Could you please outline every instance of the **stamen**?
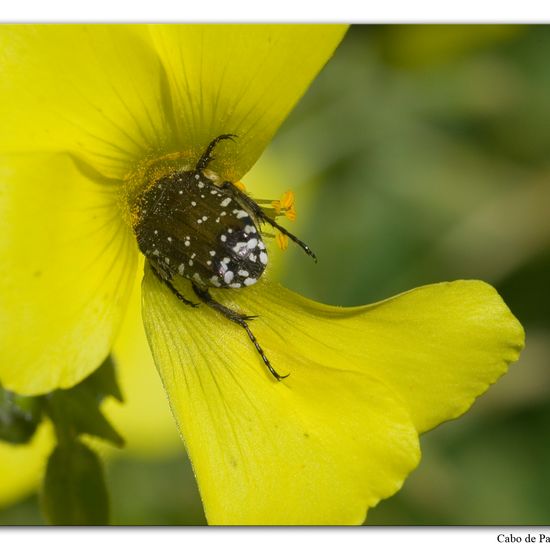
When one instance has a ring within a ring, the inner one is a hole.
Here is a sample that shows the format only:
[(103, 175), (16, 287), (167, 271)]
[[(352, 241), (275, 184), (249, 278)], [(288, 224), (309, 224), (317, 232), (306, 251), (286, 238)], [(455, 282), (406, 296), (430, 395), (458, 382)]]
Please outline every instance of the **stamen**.
[(234, 182), (233, 185), (236, 187), (241, 191), (246, 191), (246, 188), (243, 182), (239, 181), (238, 182)]
[(291, 221), (295, 221), (297, 214), (293, 204), (285, 213), (285, 217)]
[[(275, 217), (283, 215), (291, 221), (295, 221), (296, 217), (295, 200), (295, 195), (291, 190), (287, 190), (282, 196), (280, 200), (275, 200), (271, 202), (272, 209), (264, 208), (263, 209), (266, 213), (271, 209)], [(289, 239), (287, 235), (279, 231), (277, 231), (275, 235), (275, 239), (278, 246), (282, 251), (288, 249)]]
[(283, 195), (281, 199), (281, 204), (282, 208), (287, 209), (287, 210), (293, 207), (295, 201), (295, 197), (293, 192), (291, 190), (287, 190)]
[(276, 241), (279, 248), (283, 251), (287, 249), (288, 247), (288, 240), (289, 242), (288, 236), (279, 232), (277, 232), (276, 237)]
[(275, 200), (271, 202), (271, 205), (275, 212), (276, 217), (277, 216), (280, 215), (281, 209), (281, 201), (277, 200)]
[(295, 204), (295, 195), (291, 190), (287, 190), (282, 196), (280, 200), (275, 200), (271, 202), (271, 206), (274, 211), (276, 217), (281, 215), (285, 215), (290, 221), (295, 221), (297, 215), (294, 204)]

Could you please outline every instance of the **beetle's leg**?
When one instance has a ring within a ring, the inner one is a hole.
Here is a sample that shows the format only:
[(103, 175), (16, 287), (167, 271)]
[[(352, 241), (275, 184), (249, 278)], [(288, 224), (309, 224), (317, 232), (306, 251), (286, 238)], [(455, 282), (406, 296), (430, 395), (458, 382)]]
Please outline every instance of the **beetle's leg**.
[(207, 167), (210, 162), (215, 158), (210, 155), (216, 146), (220, 141), (229, 139), (233, 140), (237, 136), (233, 134), (222, 134), (212, 140), (199, 160), (195, 168), (196, 172), (203, 172)]
[(153, 272), (158, 279), (169, 288), (174, 295), (182, 302), (186, 305), (195, 308), (199, 306), (199, 304), (190, 301), (183, 296), (174, 286), (171, 281), (171, 277), (165, 273), (161, 272), (157, 266), (149, 260), (149, 264)]
[(275, 221), (275, 220), (268, 216), (256, 202), (232, 183), (227, 181), (222, 184), (222, 188), (229, 191), (235, 198), (253, 212), (254, 216), (259, 220), (269, 224), (288, 237), (299, 246), (310, 256), (317, 262), (317, 257), (310, 247)]
[(219, 303), (212, 297), (207, 289), (202, 289), (192, 282), (192, 288), (199, 299), (204, 303), (216, 311), (220, 313), (229, 320), (241, 326), (247, 333), (266, 366), (278, 382), (289, 375), (281, 375), (274, 369), (248, 325), (247, 321), (254, 319), (256, 317), (241, 314), (234, 311)]

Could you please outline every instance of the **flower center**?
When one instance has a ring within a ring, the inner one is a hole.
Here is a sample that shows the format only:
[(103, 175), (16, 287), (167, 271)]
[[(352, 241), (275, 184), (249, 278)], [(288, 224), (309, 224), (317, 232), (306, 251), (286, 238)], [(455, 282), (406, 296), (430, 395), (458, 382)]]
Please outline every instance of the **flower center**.
[[(141, 204), (146, 193), (162, 179), (179, 172), (190, 172), (194, 164), (191, 152), (174, 152), (159, 157), (145, 158), (124, 180), (123, 191), (121, 197), (121, 209), (124, 221), (134, 230), (140, 221), (142, 210)], [(295, 207), (295, 194), (288, 189), (279, 200), (261, 199), (255, 201), (267, 216), (274, 219), (283, 216), (292, 221), (296, 220), (297, 213)], [(289, 240), (287, 235), (276, 229), (274, 233), (262, 231), (263, 237), (274, 238), (277, 245), (283, 251), (287, 249)], [(204, 176), (214, 184), (219, 186), (223, 183), (222, 178), (215, 172), (207, 168), (203, 172)], [(240, 181), (232, 184), (244, 193), (247, 187)]]
[(128, 219), (134, 231), (140, 251), (144, 254), (153, 273), (182, 303), (193, 308), (199, 306), (184, 295), (179, 286), (182, 279), (187, 279), (193, 296), (244, 329), (268, 369), (277, 381), (285, 377), (275, 371), (247, 323), (252, 317), (229, 308), (210, 294), (210, 289), (238, 289), (255, 284), (263, 273), (268, 263), (268, 256), (260, 224), (268, 224), (280, 233), (277, 237), (277, 244), (284, 250), (290, 238), (315, 260), (315, 255), (307, 245), (276, 222), (274, 218), (283, 214), (292, 220), (296, 217), (293, 192), (286, 192), (279, 201), (255, 201), (245, 193), (243, 184), (224, 181), (208, 168), (213, 158), (212, 153), (220, 141), (237, 138), (232, 134), (222, 134), (212, 140), (196, 163), (190, 168), (187, 156), (178, 153), (142, 163), (126, 181), (125, 191)]
[(176, 152), (157, 157), (147, 158), (141, 161), (134, 170), (125, 177), (121, 199), (123, 216), (125, 221), (130, 227), (134, 228), (139, 221), (140, 211), (140, 203), (145, 193), (155, 185), (158, 181), (167, 176), (178, 172), (191, 170), (193, 164), (191, 152)]

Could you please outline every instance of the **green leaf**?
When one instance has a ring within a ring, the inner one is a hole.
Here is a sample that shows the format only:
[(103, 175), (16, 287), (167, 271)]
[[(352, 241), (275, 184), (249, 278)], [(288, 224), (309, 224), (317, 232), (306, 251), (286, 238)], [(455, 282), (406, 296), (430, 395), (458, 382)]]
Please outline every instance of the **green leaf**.
[(47, 406), (46, 410), (54, 424), (59, 441), (69, 441), (84, 433), (104, 439), (118, 446), (123, 446), (125, 442), (100, 410), (100, 405), (105, 397), (111, 396), (122, 402), (122, 395), (116, 379), (114, 362), (109, 356), (97, 370), (80, 383), (67, 390), (58, 390), (46, 395)]
[(55, 525), (106, 525), (109, 521), (109, 500), (101, 463), (96, 454), (81, 442), (74, 441), (69, 444), (61, 444), (56, 447), (49, 458), (43, 487), (42, 500), (43, 511), (49, 523)]
[(108, 356), (101, 366), (79, 385), (86, 385), (94, 390), (99, 399), (109, 396), (113, 397), (120, 402), (124, 402), (124, 399), (116, 378), (115, 363), (112, 356)]
[(0, 439), (13, 444), (23, 444), (29, 442), (34, 434), (41, 419), (41, 410), (40, 401), (36, 398), (17, 395), (0, 387)]
[(58, 390), (48, 396), (48, 410), (56, 428), (59, 440), (70, 440), (84, 433), (107, 440), (118, 446), (124, 446), (124, 440), (105, 417), (99, 408), (99, 402), (91, 388), (83, 384), (79, 385), (69, 390)]

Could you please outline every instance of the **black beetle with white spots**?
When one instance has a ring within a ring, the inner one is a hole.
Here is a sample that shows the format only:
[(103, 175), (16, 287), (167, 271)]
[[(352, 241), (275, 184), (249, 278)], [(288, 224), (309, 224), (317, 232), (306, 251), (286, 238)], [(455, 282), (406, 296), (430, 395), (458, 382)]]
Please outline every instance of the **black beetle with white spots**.
[(205, 175), (205, 171), (212, 160), (212, 152), (220, 141), (237, 137), (231, 134), (223, 134), (214, 139), (208, 146), (193, 170), (176, 171), (159, 179), (139, 197), (138, 216), (134, 228), (139, 248), (148, 260), (154, 273), (180, 301), (191, 307), (199, 306), (182, 295), (174, 286), (173, 280), (179, 276), (190, 280), (193, 292), (200, 301), (217, 311), (228, 319), (244, 328), (265, 364), (277, 381), (285, 378), (274, 369), (249, 327), (248, 322), (255, 317), (236, 312), (220, 303), (211, 296), (209, 288), (237, 289), (253, 285), (262, 275), (268, 263), (268, 253), (262, 238), (260, 223), (268, 223), (299, 245), (307, 254), (316, 259), (310, 248), (268, 216), (256, 202), (232, 183), (227, 181), (220, 185)]

